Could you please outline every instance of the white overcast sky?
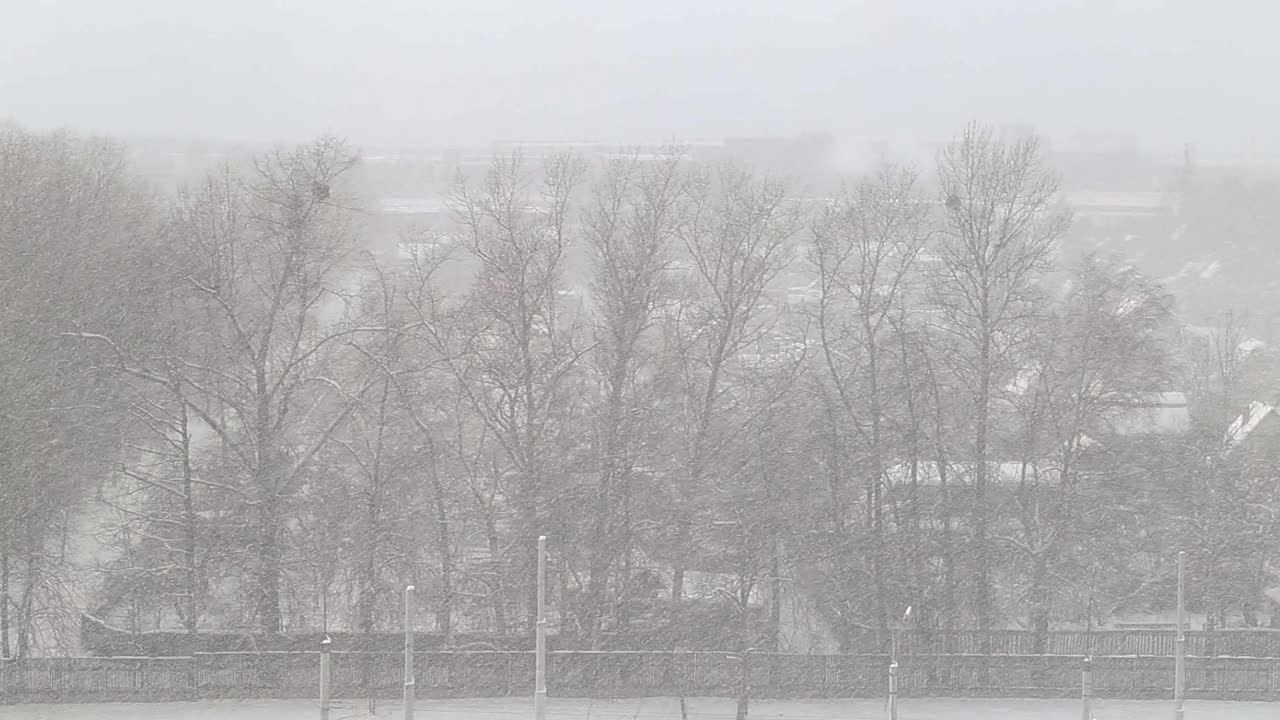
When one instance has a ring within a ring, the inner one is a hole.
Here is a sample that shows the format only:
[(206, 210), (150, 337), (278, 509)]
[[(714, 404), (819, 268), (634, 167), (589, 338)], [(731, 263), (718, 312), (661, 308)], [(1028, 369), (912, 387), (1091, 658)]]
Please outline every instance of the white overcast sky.
[(295, 141), (329, 130), (361, 143), (440, 144), (543, 139), (624, 142), (827, 130), (847, 140), (921, 141), (945, 137), (969, 119), (1033, 125), (1057, 141), (1082, 130), (1132, 133), (1150, 148), (1175, 148), (1185, 141), (1223, 151), (1280, 150), (1280, 3), (1273, 0), (697, 0), (529, 0), (0, 0), (0, 116), (34, 128), (63, 127), (131, 136), (201, 137), (237, 141)]

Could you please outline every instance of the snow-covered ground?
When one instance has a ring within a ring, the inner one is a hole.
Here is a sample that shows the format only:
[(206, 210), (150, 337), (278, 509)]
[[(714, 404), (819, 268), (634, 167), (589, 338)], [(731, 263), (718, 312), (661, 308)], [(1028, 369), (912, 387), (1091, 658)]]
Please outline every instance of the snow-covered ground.
[[(318, 720), (318, 702), (293, 701), (221, 702), (190, 703), (0, 706), (0, 716), (8, 720)], [(1079, 700), (908, 699), (900, 704), (899, 720), (1079, 720), (1082, 714)], [(666, 697), (631, 700), (587, 700), (550, 698), (548, 704), (547, 720), (677, 720), (680, 716), (677, 701)], [(883, 720), (888, 717), (883, 701), (859, 700), (814, 701), (760, 701), (752, 703), (749, 717), (753, 720)], [(416, 717), (426, 720), (509, 720), (532, 717), (531, 701), (524, 699), (420, 700)], [(1280, 703), (1218, 703), (1189, 701), (1186, 712), (1187, 720), (1274, 720), (1280, 716)], [(1173, 716), (1173, 701), (1105, 701), (1095, 701), (1094, 714), (1097, 720), (1119, 720)], [(336, 703), (329, 720), (350, 720), (373, 717), (395, 719), (402, 717), (399, 703), (380, 703), (375, 717), (368, 714), (367, 701), (343, 701)], [(734, 718), (733, 700), (696, 698), (688, 701), (689, 720), (726, 720)]]

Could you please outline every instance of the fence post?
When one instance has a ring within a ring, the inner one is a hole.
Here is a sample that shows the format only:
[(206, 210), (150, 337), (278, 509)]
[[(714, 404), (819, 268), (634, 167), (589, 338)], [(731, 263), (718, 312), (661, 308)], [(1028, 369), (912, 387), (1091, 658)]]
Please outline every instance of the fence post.
[(405, 588), (405, 632), (403, 700), (404, 706), (403, 716), (404, 720), (414, 720), (415, 689), (414, 650), (414, 586), (410, 585)]
[(895, 658), (889, 665), (889, 706), (890, 720), (897, 720), (898, 716), (898, 664)]
[(546, 685), (545, 586), (546, 536), (539, 536), (537, 544), (537, 573), (535, 639), (535, 677), (534, 710), (535, 720), (545, 720)]
[(199, 687), (198, 655), (193, 649), (192, 653), (187, 657), (185, 662), (186, 668), (185, 674), (186, 688), (186, 698), (190, 701), (195, 701), (199, 699), (200, 692)]
[(330, 649), (331, 639), (327, 634), (320, 643), (320, 712), (321, 720), (329, 720), (331, 705), (331, 658)]
[(737, 657), (740, 661), (738, 694), (736, 716), (737, 720), (744, 720), (748, 717), (750, 694), (750, 665), (751, 649), (748, 648)]
[(1185, 552), (1180, 551), (1178, 555), (1177, 574), (1177, 631), (1175, 643), (1175, 720), (1184, 720), (1185, 671), (1185, 645), (1184, 580)]
[[(1204, 639), (1204, 650), (1202, 654), (1205, 658), (1216, 658), (1218, 654), (1217, 635), (1214, 619), (1214, 613), (1207, 611), (1205, 625), (1201, 634)], [(1211, 659), (1206, 662), (1205, 691), (1211, 691), (1216, 690), (1218, 680), (1216, 670), (1216, 662)]]
[(1083, 658), (1081, 688), (1082, 702), (1082, 720), (1093, 720), (1092, 709), (1093, 683), (1092, 685), (1092, 667), (1091, 658), (1087, 655)]

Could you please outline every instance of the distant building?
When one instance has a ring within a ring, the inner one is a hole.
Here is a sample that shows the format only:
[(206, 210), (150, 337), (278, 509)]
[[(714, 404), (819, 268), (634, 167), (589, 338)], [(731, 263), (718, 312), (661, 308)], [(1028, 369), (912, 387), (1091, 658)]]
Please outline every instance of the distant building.
[(1077, 217), (1095, 217), (1114, 218), (1159, 217), (1173, 214), (1175, 207), (1173, 197), (1167, 193), (1130, 191), (1122, 192), (1075, 191), (1063, 193), (1063, 201)]
[(1107, 427), (1112, 434), (1123, 437), (1180, 435), (1190, 432), (1192, 425), (1186, 394), (1175, 391), (1167, 391), (1148, 394), (1130, 401), (1115, 403), (1105, 419)]

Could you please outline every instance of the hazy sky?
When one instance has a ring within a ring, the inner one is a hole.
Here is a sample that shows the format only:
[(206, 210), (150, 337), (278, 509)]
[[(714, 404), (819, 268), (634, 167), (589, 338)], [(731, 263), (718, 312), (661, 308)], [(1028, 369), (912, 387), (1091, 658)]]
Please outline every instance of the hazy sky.
[(1082, 130), (1138, 134), (1146, 145), (1166, 149), (1191, 140), (1205, 148), (1280, 150), (1280, 51), (1276, 39), (1280, 2), (1236, 0), (659, 0), (611, 3), (606, 0), (208, 0), (0, 0), (0, 115), (34, 127), (62, 126), (126, 135), (198, 136), (239, 141), (293, 141), (331, 130), (361, 143), (445, 144), (503, 139), (576, 139), (620, 142), (828, 130), (844, 140), (916, 141), (947, 136), (968, 119), (1033, 125), (1059, 142)]

